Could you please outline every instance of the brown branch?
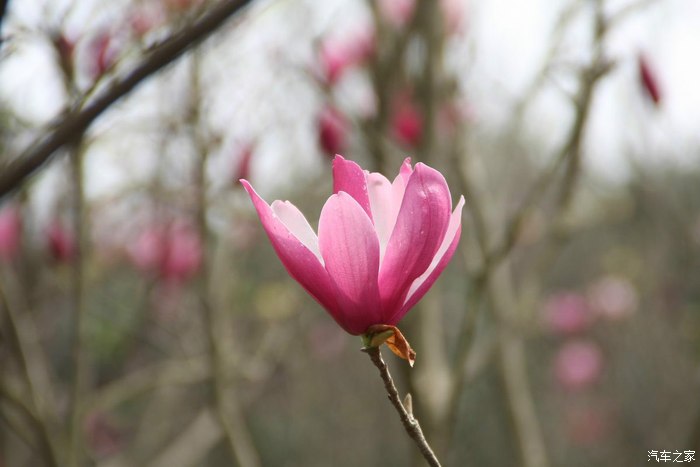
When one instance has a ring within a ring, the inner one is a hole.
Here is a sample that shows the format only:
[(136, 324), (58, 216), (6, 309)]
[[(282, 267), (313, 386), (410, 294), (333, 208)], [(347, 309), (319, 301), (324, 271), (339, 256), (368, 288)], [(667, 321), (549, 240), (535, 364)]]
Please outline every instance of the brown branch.
[(57, 150), (86, 131), (92, 122), (109, 107), (134, 89), (141, 81), (173, 62), (191, 47), (199, 43), (216, 30), (230, 17), (252, 0), (222, 0), (219, 4), (192, 23), (151, 49), (143, 60), (123, 77), (115, 79), (114, 83), (96, 97), (87, 106), (70, 109), (65, 115), (61, 115), (54, 127), (30, 146), (15, 160), (0, 170), (0, 198), (15, 190), (31, 175), (51, 159)]
[(361, 350), (368, 354), (373, 364), (378, 368), (390, 401), (395, 408), (407, 433), (414, 441), (418, 447), (421, 453), (430, 466), (435, 467), (441, 467), (440, 463), (424, 436), (418, 420), (410, 413), (406, 409), (400, 399), (399, 395), (387, 366), (382, 357), (378, 347), (366, 347)]

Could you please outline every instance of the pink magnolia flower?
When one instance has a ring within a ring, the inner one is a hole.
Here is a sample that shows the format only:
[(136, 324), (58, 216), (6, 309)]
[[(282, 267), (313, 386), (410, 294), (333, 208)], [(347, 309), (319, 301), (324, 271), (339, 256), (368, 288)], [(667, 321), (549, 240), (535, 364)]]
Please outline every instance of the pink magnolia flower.
[(15, 206), (9, 206), (0, 210), (0, 261), (10, 261), (18, 254), (20, 245), (21, 229), (22, 222), (19, 209)]
[(331, 106), (326, 106), (321, 112), (318, 118), (319, 143), (324, 153), (329, 156), (341, 152), (344, 148), (346, 143), (348, 131), (348, 123), (344, 115), (335, 108)]
[(240, 180), (248, 192), (274, 248), (290, 275), (302, 285), (329, 313), (344, 330), (353, 335), (365, 334), (372, 325), (395, 325), (425, 294), (448, 264), (457, 246), (461, 231), (461, 212), (464, 202), (462, 196), (453, 212), (450, 192), (444, 177), (437, 171), (421, 163), (412, 168), (409, 159), (405, 160), (397, 177), (391, 182), (381, 174), (363, 171), (358, 164), (337, 155), (333, 161), (334, 191), (321, 211), (317, 235), (301, 212), (290, 202), (276, 200), (269, 206), (246, 180)]
[(67, 229), (61, 221), (56, 219), (50, 225), (47, 232), (47, 242), (49, 251), (52, 257), (58, 262), (68, 262), (72, 260), (75, 254), (76, 247), (75, 240), (73, 233)]
[(242, 178), (248, 178), (250, 173), (250, 166), (255, 147), (254, 143), (250, 142), (246, 142), (236, 150), (238, 153), (234, 168), (234, 175), (233, 180), (237, 181)]
[(658, 79), (654, 69), (647, 57), (643, 54), (638, 55), (638, 70), (640, 82), (645, 93), (655, 106), (659, 105), (662, 99), (662, 94)]
[(393, 136), (399, 143), (407, 147), (416, 147), (419, 143), (422, 137), (423, 131), (423, 119), (421, 113), (409, 97), (403, 95), (399, 100), (395, 107), (391, 122), (391, 128)]

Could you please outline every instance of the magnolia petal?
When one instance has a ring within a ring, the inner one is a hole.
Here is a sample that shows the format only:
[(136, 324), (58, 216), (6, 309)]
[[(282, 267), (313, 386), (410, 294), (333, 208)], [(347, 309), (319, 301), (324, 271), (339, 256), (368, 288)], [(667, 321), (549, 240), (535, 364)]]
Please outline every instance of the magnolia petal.
[(461, 216), (464, 200), (462, 195), (450, 218), (450, 222), (444, 239), (433, 260), (427, 270), (411, 284), (404, 304), (398, 312), (387, 321), (389, 323), (398, 323), (403, 317), (425, 294), (432, 286), (450, 261), (458, 245), (461, 233)]
[(427, 270), (443, 240), (449, 223), (451, 207), (450, 193), (444, 177), (434, 169), (419, 163), (416, 167), (408, 182), (398, 217), (384, 256), (379, 276), (379, 282), (384, 322), (401, 308), (410, 285), (414, 280)]
[(337, 288), (340, 313), (335, 319), (344, 324), (345, 329), (354, 334), (362, 334), (369, 325), (378, 322), (379, 310), (378, 272), (379, 268), (379, 243), (372, 222), (355, 199), (342, 191), (329, 198), (322, 210), (319, 222), (319, 246), (329, 275)]
[(333, 161), (333, 172), (334, 184), (333, 193), (336, 194), (342, 191), (348, 193), (362, 208), (371, 220), (372, 216), (367, 186), (367, 176), (365, 172), (358, 164), (351, 160), (347, 160), (340, 155), (336, 155)]
[(379, 240), (380, 248), (380, 264), (383, 257), (393, 229), (400, 205), (400, 201), (395, 203), (392, 191), (392, 185), (387, 178), (378, 173), (370, 173), (367, 177), (367, 184), (369, 197), (375, 229)]
[(334, 285), (326, 270), (313, 252), (298, 238), (285, 225), (266, 202), (262, 199), (246, 180), (240, 180), (251, 198), (263, 226), (279, 258), (291, 276), (300, 283), (308, 293), (330, 312), (337, 309)]
[(277, 200), (272, 203), (271, 207), (274, 213), (290, 232), (310, 250), (319, 260), (323, 265), (323, 260), (319, 250), (318, 237), (304, 216), (298, 208), (288, 201), (281, 201)]

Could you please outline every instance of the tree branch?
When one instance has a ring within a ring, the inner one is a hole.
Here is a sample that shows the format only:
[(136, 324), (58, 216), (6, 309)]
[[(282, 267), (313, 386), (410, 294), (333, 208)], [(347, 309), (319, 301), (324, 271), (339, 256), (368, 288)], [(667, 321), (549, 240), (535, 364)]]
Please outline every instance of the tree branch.
[(410, 413), (406, 409), (400, 399), (399, 395), (387, 366), (382, 357), (378, 347), (366, 347), (361, 350), (368, 354), (373, 364), (378, 368), (386, 390), (389, 399), (394, 406), (408, 435), (413, 439), (425, 459), (431, 467), (441, 467), (440, 463), (424, 436), (418, 420)]
[(31, 145), (15, 160), (0, 170), (0, 199), (15, 190), (31, 175), (51, 159), (57, 150), (83, 133), (98, 116), (113, 104), (134, 89), (141, 81), (173, 62), (191, 47), (203, 40), (216, 30), (230, 17), (252, 0), (222, 0), (221, 2), (195, 21), (153, 48), (140, 63), (124, 76), (115, 80), (113, 84), (97, 96), (87, 106), (69, 109), (46, 135), (40, 138)]

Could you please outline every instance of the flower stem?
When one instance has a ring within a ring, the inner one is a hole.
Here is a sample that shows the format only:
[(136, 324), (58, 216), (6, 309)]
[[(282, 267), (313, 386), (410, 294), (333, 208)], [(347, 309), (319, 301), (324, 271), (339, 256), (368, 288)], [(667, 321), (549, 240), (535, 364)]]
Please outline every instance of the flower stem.
[(361, 350), (368, 354), (373, 364), (378, 368), (390, 401), (395, 408), (407, 433), (414, 441), (418, 447), (421, 453), (430, 466), (435, 467), (441, 467), (440, 463), (424, 436), (418, 420), (405, 407), (401, 401), (397, 390), (387, 366), (382, 357), (380, 352), (379, 347), (365, 347)]

